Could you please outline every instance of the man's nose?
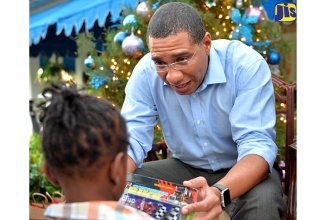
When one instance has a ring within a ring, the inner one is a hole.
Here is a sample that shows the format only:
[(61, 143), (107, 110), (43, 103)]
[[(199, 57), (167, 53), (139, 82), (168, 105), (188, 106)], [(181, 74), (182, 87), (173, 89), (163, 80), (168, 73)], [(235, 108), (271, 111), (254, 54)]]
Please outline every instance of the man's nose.
[(183, 78), (183, 73), (181, 71), (177, 70), (176, 70), (171, 66), (169, 66), (168, 69), (167, 76), (166, 74), (166, 79), (169, 83), (173, 85), (177, 85), (179, 81), (180, 82)]

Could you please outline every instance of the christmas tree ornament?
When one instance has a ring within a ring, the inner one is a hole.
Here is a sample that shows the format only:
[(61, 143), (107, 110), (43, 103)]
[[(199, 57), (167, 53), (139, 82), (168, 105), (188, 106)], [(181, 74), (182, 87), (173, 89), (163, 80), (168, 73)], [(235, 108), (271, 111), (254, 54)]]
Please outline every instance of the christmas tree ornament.
[(157, 2), (152, 5), (152, 9), (155, 10), (156, 10), (162, 1), (163, 0), (158, 0)]
[(134, 58), (136, 58), (142, 55), (143, 49), (142, 49), (144, 46), (142, 39), (140, 37), (136, 36), (132, 33), (130, 36), (126, 37), (124, 41), (122, 43), (122, 49), (125, 55), (130, 56)]
[(97, 71), (96, 70), (96, 74), (88, 73), (86, 73), (86, 75), (91, 76), (91, 81), (89, 83), (92, 87), (93, 88), (97, 90), (103, 85), (109, 81), (111, 80), (106, 76), (102, 74)]
[(279, 65), (275, 65), (269, 64), (269, 67), (272, 74), (277, 76), (280, 77), (280, 74)]
[(236, 0), (236, 8), (240, 9), (241, 7), (242, 9), (243, 4), (242, 0)]
[(86, 67), (93, 69), (95, 68), (96, 64), (94, 60), (91, 56), (89, 56), (84, 60), (84, 65), (85, 63)]
[(148, 18), (152, 17), (149, 15), (150, 9), (151, 7), (149, 2), (145, 1), (142, 2), (138, 5), (136, 9), (136, 13), (139, 15), (147, 16)]
[(253, 24), (257, 23), (258, 19), (258, 17), (256, 16), (247, 16), (248, 11), (246, 9), (243, 15), (241, 16), (240, 10), (236, 8), (233, 8), (230, 16), (236, 25), (235, 29), (231, 32), (231, 39), (238, 39), (245, 38), (245, 41), (251, 42), (252, 40), (252, 34), (251, 32), (255, 29), (249, 24)]
[(267, 62), (270, 64), (275, 65), (279, 64), (280, 60), (280, 55), (277, 51), (273, 50), (270, 50), (270, 52), (268, 56)]
[(264, 58), (267, 58), (263, 55), (265, 54), (263, 53), (267, 51), (269, 46), (270, 46), (271, 41), (269, 40), (265, 40), (267, 41), (261, 41), (257, 42), (247, 41), (243, 42), (247, 45), (250, 46), (256, 51), (261, 54)]
[(123, 21), (123, 26), (131, 25), (133, 26), (137, 24), (136, 18), (134, 14), (130, 14), (126, 16)]
[(216, 0), (208, 0), (204, 3), (210, 8), (214, 6), (216, 6)]
[(247, 17), (253, 16), (257, 16), (258, 18), (257, 24), (260, 24), (261, 23), (263, 19), (263, 15), (261, 10), (257, 7), (249, 7), (247, 10)]
[(121, 31), (117, 33), (114, 37), (114, 42), (120, 46), (121, 46), (123, 41), (124, 41), (126, 37), (130, 35), (128, 32), (124, 31)]

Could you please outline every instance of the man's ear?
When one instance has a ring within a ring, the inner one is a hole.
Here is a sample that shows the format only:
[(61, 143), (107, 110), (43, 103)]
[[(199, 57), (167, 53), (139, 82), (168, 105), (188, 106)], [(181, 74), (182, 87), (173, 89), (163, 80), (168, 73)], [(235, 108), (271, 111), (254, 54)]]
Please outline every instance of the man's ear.
[(211, 34), (208, 32), (207, 31), (203, 39), (203, 44), (207, 55), (211, 54), (210, 53), (210, 48), (212, 43), (211, 38)]
[[(125, 185), (125, 179), (126, 178), (121, 178), (121, 175), (123, 175), (123, 177), (126, 175), (126, 153), (122, 152), (119, 152), (115, 157), (111, 164), (110, 168), (110, 172), (109, 174), (111, 181), (115, 182), (114, 183), (119, 185), (120, 184)], [(123, 183), (120, 182), (123, 181)]]
[(48, 166), (45, 160), (43, 163), (43, 170), (47, 179), (54, 185), (57, 186), (61, 187), (60, 186), (60, 185), (55, 175), (52, 171)]

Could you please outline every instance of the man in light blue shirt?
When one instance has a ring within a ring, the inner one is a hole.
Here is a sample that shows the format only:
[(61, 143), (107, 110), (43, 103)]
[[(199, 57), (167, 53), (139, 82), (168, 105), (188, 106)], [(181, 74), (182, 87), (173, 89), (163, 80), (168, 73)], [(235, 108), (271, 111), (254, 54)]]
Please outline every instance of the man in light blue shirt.
[[(205, 31), (202, 20), (195, 9), (184, 3), (174, 2), (163, 5), (158, 9), (150, 20), (147, 35), (147, 40), (150, 52), (141, 59), (133, 71), (125, 90), (126, 97), (121, 111), (126, 120), (130, 137), (128, 171), (198, 188), (204, 198), (200, 202), (186, 206), (182, 210), (183, 214), (194, 211), (204, 213), (204, 219), (217, 219), (223, 209), (234, 219), (256, 219), (271, 220), (280, 219), (286, 211), (286, 204), (282, 198), (281, 177), (273, 168), (278, 149), (274, 142), (275, 138), (275, 102), (270, 70), (264, 58), (254, 50), (239, 41), (219, 40), (211, 41), (211, 35)], [(165, 141), (173, 156), (171, 159), (142, 163), (147, 153), (152, 148), (153, 132), (159, 116)], [(223, 188), (230, 192), (230, 204), (226, 201)]]

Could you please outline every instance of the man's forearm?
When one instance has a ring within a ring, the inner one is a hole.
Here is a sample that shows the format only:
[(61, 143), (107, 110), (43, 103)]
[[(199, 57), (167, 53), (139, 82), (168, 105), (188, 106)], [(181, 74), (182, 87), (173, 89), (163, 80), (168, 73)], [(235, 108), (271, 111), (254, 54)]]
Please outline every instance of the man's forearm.
[[(242, 195), (258, 184), (262, 181), (267, 177), (269, 168), (267, 163), (264, 158), (263, 158), (258, 155), (247, 155), (238, 162), (228, 173), (225, 177), (217, 182), (229, 188), (231, 200), (238, 197)], [(213, 187), (215, 191), (218, 189)]]
[(128, 155), (127, 162), (127, 172), (129, 172), (133, 173), (136, 169), (136, 164), (133, 159), (129, 156)]

